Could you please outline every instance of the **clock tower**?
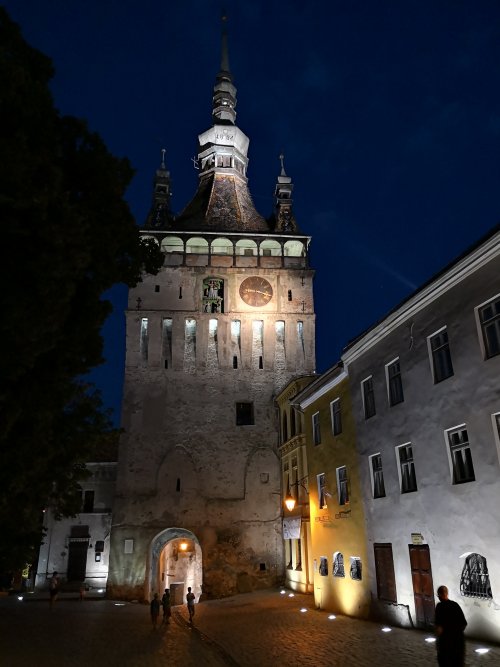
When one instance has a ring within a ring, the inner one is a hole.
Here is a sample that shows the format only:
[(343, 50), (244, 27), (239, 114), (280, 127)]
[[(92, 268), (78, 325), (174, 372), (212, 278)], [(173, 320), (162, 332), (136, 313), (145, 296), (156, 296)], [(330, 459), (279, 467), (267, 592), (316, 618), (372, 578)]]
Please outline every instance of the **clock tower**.
[(312, 286), (313, 274), (308, 262), (310, 238), (299, 231), (293, 212), (291, 178), (286, 174), (283, 162), (275, 187), (274, 211), (267, 220), (256, 211), (248, 189), (247, 176), (249, 138), (236, 126), (236, 90), (230, 70), (224, 31), (221, 65), (213, 91), (212, 127), (200, 134), (198, 154), (199, 184), (193, 199), (176, 218), (170, 211), (170, 176), (163, 157), (156, 173), (152, 206), (142, 234), (157, 241), (165, 256), (163, 267), (157, 276), (145, 275), (142, 283), (130, 291), (127, 312), (127, 343), (121, 443), (111, 542), (108, 595), (129, 599), (148, 599), (168, 586), (175, 602), (184, 600), (189, 585), (197, 597), (218, 597), (274, 585), (284, 574), (277, 419), (274, 398), (294, 376), (315, 372), (315, 321)]

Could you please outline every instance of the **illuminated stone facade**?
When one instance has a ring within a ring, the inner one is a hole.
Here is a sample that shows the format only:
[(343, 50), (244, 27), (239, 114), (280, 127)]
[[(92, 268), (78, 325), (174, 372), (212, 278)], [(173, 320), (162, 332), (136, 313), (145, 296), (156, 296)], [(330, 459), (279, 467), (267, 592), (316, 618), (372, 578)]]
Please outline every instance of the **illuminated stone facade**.
[(315, 372), (315, 321), (312, 288), (313, 272), (308, 266), (309, 238), (299, 231), (292, 213), (291, 180), (282, 169), (275, 188), (275, 214), (267, 221), (254, 210), (246, 179), (248, 138), (234, 125), (236, 94), (223, 46), (222, 64), (214, 89), (213, 127), (199, 136), (200, 185), (192, 201), (175, 220), (169, 209), (170, 181), (164, 162), (156, 174), (153, 204), (143, 236), (155, 239), (165, 253), (164, 266), (157, 276), (146, 275), (139, 287), (130, 291), (127, 314), (127, 350), (117, 494), (112, 529), (112, 551), (107, 594), (117, 597), (147, 599), (167, 586), (184, 590), (189, 584), (198, 596), (219, 597), (272, 585), (282, 579), (284, 567), (281, 530), (280, 475), (275, 396), (296, 374)]

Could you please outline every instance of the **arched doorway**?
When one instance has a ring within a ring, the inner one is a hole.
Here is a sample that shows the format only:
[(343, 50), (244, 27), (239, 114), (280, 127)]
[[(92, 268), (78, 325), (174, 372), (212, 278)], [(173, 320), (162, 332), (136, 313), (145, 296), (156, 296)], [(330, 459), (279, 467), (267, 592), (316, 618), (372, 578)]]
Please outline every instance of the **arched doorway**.
[(160, 598), (165, 588), (169, 588), (171, 595), (172, 605), (183, 604), (186, 598), (187, 588), (191, 587), (197, 602), (202, 592), (202, 551), (198, 539), (191, 531), (180, 528), (168, 528), (155, 536), (151, 542), (150, 563), (146, 594), (147, 599), (151, 600), (156, 591)]

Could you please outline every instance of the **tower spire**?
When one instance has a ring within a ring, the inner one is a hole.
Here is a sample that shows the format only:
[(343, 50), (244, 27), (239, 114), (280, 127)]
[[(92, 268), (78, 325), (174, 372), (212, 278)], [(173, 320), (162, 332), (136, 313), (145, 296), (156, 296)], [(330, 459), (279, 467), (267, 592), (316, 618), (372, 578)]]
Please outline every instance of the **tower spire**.
[(236, 117), (236, 88), (233, 83), (233, 78), (230, 71), (228, 50), (227, 27), (227, 16), (223, 13), (221, 18), (222, 22), (221, 49), (221, 61), (220, 70), (216, 78), (213, 93), (213, 105), (212, 116), (214, 124), (219, 124), (221, 123), (234, 125)]
[(284, 165), (284, 155), (282, 152), (279, 157), (281, 164), (281, 172), (277, 179), (275, 190), (275, 231), (282, 233), (294, 233), (298, 232), (297, 224), (293, 214), (292, 206), (293, 202), (292, 197), (293, 185), (291, 177), (287, 176)]
[(170, 172), (166, 169), (165, 158), (166, 150), (164, 147), (161, 151), (161, 163), (155, 174), (152, 204), (144, 226), (145, 229), (163, 229), (168, 228), (173, 220), (173, 216), (171, 210), (171, 189)]

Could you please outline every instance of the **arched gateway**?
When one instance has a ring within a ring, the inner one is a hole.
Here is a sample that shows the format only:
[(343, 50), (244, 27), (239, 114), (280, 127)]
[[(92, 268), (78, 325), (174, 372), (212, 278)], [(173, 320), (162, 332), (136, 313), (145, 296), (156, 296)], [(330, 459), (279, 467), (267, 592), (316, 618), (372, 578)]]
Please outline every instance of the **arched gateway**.
[(202, 592), (202, 551), (197, 537), (190, 531), (182, 528), (173, 527), (164, 530), (157, 534), (151, 542), (148, 576), (146, 583), (146, 599), (151, 600), (155, 592), (161, 596), (165, 588), (170, 589), (172, 605), (183, 604), (189, 585), (198, 600)]

